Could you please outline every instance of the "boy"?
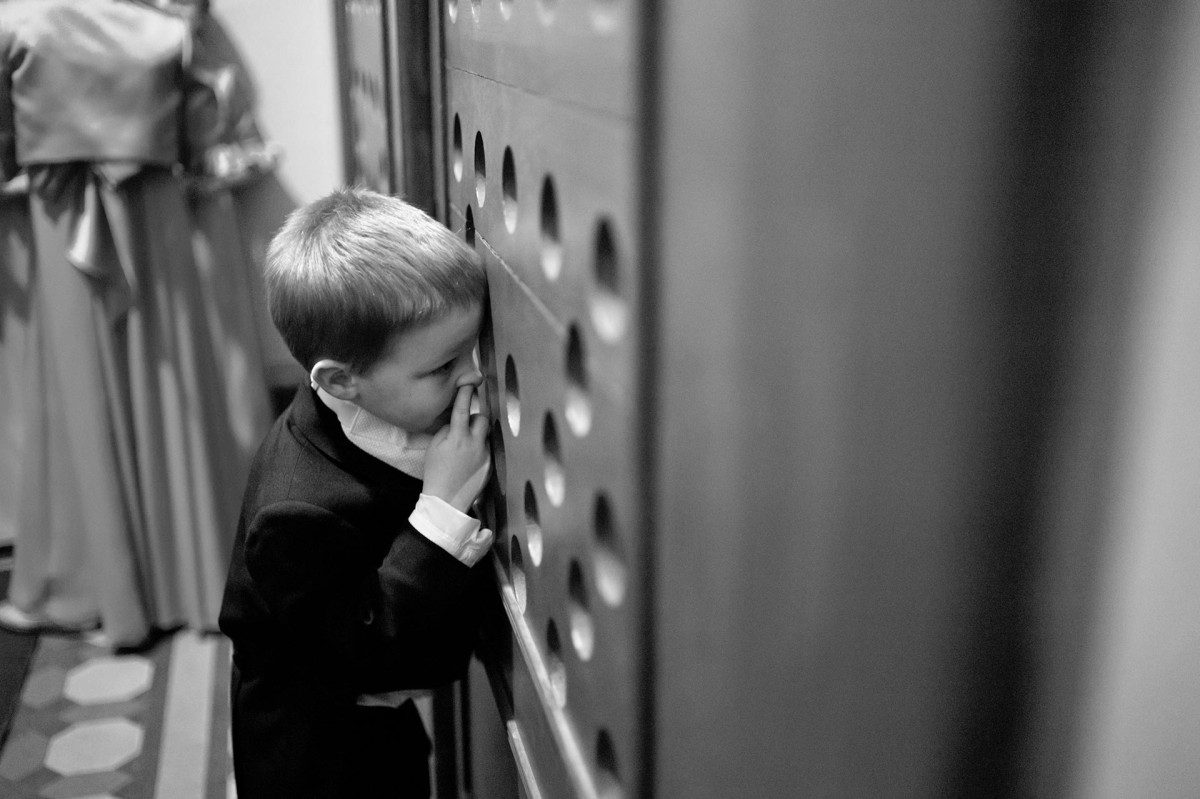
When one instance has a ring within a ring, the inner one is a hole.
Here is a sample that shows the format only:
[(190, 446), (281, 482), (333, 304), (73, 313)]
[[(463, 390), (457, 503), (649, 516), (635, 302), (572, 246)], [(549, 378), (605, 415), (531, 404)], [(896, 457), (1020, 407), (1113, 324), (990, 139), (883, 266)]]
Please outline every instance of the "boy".
[(289, 348), (311, 376), (261, 445), (249, 478), (220, 617), (220, 629), (233, 641), (231, 741), (239, 799), (327, 797), (429, 797), (429, 743), (408, 691), (446, 684), (462, 676), (473, 649), (484, 566), (476, 566), (493, 537), (466, 513), (488, 477), (487, 418), (469, 413), (481, 377), (474, 354), (487, 289), (484, 271), (474, 251), (438, 222), (398, 199), (359, 189), (341, 190), (294, 212), (270, 244), (265, 272), (271, 317)]

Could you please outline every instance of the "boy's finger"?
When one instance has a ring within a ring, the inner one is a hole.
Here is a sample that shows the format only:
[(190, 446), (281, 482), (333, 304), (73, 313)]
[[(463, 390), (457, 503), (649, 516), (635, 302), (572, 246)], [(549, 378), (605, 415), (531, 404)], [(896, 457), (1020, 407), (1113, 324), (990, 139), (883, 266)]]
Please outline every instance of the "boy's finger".
[(479, 438), (486, 437), (489, 430), (489, 420), (484, 414), (472, 414), (470, 421), (470, 428), (473, 435)]
[(486, 416), (490, 416), (489, 410), (487, 406), (487, 397), (485, 392), (481, 390), (477, 390), (471, 404), (471, 411), (472, 415), (479, 414)]
[(453, 404), (450, 421), (450, 426), (462, 432), (466, 431), (469, 427), (471, 399), (475, 388), (471, 385), (464, 385), (459, 387)]

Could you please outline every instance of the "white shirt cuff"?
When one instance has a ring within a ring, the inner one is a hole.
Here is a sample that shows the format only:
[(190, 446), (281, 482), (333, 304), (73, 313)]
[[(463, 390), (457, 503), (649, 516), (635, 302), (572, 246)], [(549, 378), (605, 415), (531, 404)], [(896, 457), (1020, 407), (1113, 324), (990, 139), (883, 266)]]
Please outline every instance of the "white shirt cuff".
[(475, 565), (489, 549), (494, 537), (492, 531), (481, 527), (480, 521), (461, 512), (439, 497), (422, 493), (408, 520), (418, 532), (469, 567)]

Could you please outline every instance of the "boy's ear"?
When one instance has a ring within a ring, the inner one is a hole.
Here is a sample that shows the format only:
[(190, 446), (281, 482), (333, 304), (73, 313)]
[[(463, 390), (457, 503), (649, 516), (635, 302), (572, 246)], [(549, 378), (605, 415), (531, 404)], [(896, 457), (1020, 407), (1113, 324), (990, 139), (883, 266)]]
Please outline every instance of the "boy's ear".
[(310, 380), (329, 394), (339, 399), (352, 401), (358, 396), (358, 383), (354, 372), (343, 362), (330, 359), (323, 359), (315, 363), (310, 373)]

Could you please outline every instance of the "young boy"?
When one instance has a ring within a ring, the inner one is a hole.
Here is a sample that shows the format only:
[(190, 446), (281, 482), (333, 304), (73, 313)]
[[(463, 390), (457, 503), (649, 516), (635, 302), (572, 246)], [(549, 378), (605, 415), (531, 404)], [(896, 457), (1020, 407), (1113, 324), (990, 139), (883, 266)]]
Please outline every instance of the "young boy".
[(469, 411), (481, 377), (474, 354), (487, 289), (484, 271), (474, 251), (438, 222), (400, 200), (360, 189), (340, 190), (293, 213), (270, 245), (265, 275), (272, 318), (290, 350), (311, 375), (259, 449), (247, 487), (220, 618), (220, 629), (232, 640), (232, 743), (239, 799), (329, 797), (429, 797), (429, 744), (418, 712), (406, 692), (449, 683), (463, 675), (473, 647), (485, 567), (478, 564), (493, 536), (466, 513), (488, 477), (487, 419)]

